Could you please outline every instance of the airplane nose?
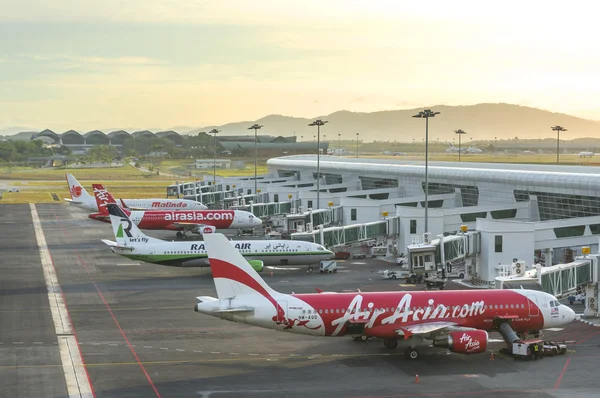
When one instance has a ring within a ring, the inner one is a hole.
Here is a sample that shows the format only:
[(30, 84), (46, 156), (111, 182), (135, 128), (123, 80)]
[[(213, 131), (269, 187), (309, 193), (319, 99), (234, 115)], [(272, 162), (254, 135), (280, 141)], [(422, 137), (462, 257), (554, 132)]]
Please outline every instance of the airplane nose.
[(573, 309), (567, 306), (562, 305), (566, 308), (565, 314), (566, 312), (565, 317), (568, 322), (571, 322), (575, 320), (576, 316), (576, 315)]

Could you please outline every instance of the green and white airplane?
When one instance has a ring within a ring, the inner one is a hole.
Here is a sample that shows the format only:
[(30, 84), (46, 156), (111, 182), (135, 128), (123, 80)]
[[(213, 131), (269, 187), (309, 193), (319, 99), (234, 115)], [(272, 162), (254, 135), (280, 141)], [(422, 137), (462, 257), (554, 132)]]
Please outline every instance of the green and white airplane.
[[(111, 248), (112, 252), (134, 260), (169, 266), (188, 267), (205, 267), (209, 266), (206, 249), (203, 241), (189, 242), (166, 241), (147, 236), (132, 222), (121, 208), (116, 204), (107, 204), (111, 223), (116, 241), (101, 240)], [(322, 260), (332, 259), (335, 254), (321, 245), (310, 242), (289, 240), (242, 240), (232, 242), (234, 246), (251, 264), (257, 271), (261, 271), (264, 265), (274, 266), (281, 265), (309, 265), (318, 263)]]

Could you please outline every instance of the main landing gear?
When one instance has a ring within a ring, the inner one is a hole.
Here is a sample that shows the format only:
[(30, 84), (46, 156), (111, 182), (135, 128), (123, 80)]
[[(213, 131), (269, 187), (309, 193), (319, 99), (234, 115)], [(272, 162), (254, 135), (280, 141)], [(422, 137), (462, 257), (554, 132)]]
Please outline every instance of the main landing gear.
[[(405, 355), (407, 359), (414, 360), (418, 359), (420, 355), (419, 351), (414, 347), (409, 347), (405, 349)], [(397, 339), (383, 339), (384, 347), (388, 349), (395, 349), (398, 347), (399, 343)]]
[(186, 240), (187, 238), (187, 234), (186, 236), (185, 232), (178, 231), (176, 234), (177, 237), (182, 240)]

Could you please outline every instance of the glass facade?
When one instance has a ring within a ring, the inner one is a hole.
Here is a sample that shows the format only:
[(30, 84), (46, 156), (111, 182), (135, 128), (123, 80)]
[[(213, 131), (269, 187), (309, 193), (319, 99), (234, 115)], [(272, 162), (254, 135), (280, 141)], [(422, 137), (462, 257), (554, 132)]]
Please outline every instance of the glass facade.
[(524, 190), (514, 190), (514, 196), (516, 201), (521, 202), (530, 200), (531, 196), (535, 195), (537, 198), (540, 216), (540, 221), (554, 220), (594, 216), (600, 215), (600, 197), (578, 195)]

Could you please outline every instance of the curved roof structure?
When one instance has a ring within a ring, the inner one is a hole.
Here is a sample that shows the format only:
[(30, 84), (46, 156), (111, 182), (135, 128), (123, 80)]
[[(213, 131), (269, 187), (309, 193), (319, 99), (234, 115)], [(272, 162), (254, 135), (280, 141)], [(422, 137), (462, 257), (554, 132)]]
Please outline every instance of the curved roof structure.
[(144, 137), (142, 136), (150, 137), (154, 137), (155, 135), (155, 134), (148, 130), (140, 130), (142, 131), (137, 131), (131, 134), (134, 137)]
[(178, 133), (174, 131), (160, 131), (162, 132), (157, 132), (155, 135), (160, 138), (166, 138), (172, 141), (177, 144), (181, 144), (182, 143), (184, 138)]
[(53, 139), (58, 142), (60, 141), (60, 136), (52, 130), (46, 129), (31, 137), (34, 139), (38, 137), (48, 137)]

